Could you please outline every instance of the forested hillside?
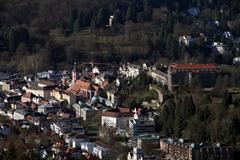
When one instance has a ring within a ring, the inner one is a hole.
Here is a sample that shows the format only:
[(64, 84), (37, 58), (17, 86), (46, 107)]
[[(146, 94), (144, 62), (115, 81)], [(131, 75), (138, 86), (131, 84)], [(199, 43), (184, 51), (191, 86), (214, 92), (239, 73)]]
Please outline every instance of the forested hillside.
[[(31, 0), (0, 0), (0, 65), (1, 70), (16, 70), (23, 73), (31, 72), (33, 68), (40, 70), (44, 68), (56, 69), (59, 68), (65, 68), (76, 59), (80, 62), (90, 60), (117, 62), (122, 61), (136, 61), (142, 59), (156, 60), (157, 58), (164, 57), (173, 61), (196, 62), (209, 62), (231, 64), (233, 57), (239, 55), (239, 50), (235, 49), (233, 41), (224, 38), (220, 33), (227, 31), (231, 31), (235, 39), (240, 36), (240, 0), (132, 0)], [(183, 46), (179, 46), (178, 41), (180, 35), (193, 33), (202, 32), (209, 38), (206, 43), (201, 40), (195, 45), (190, 48)], [(229, 49), (227, 55), (212, 55), (207, 43), (220, 40), (226, 43)], [(187, 10), (192, 7), (198, 8), (201, 12), (196, 16), (189, 16)], [(115, 16), (112, 27), (107, 27), (111, 15)], [(215, 20), (220, 21), (218, 26), (211, 24)]]

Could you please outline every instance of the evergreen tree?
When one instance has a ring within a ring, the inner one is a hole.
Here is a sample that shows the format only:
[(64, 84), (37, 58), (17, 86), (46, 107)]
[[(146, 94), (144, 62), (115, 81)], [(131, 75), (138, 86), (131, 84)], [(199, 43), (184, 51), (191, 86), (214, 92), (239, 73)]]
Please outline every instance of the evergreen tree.
[(182, 110), (181, 105), (181, 100), (178, 100), (176, 107), (175, 119), (174, 126), (174, 135), (178, 138), (179, 138), (183, 135), (181, 133), (184, 128), (185, 122), (184, 118), (181, 111)]
[(70, 17), (70, 29), (72, 33), (74, 30), (74, 25), (76, 21), (78, 16), (78, 12), (77, 9), (72, 9)]
[(173, 130), (175, 117), (175, 103), (173, 98), (172, 98), (168, 100), (164, 106), (162, 113), (162, 119), (163, 129), (163, 133), (168, 136), (171, 136), (173, 134)]
[(136, 15), (134, 7), (130, 6), (129, 6), (127, 10), (126, 19), (128, 21), (135, 21), (135, 20)]
[(144, 21), (151, 21), (152, 17), (152, 7), (150, 5), (148, 0), (145, 0), (144, 3), (144, 13), (143, 11), (144, 17)]
[(195, 105), (193, 101), (193, 99), (191, 95), (186, 95), (184, 99), (182, 105), (183, 110), (182, 110), (184, 117), (184, 118), (188, 118), (194, 115), (196, 109)]
[(10, 29), (8, 37), (9, 39), (9, 49), (11, 53), (15, 52), (16, 49), (20, 43), (23, 43), (28, 44), (29, 40), (29, 36), (28, 29), (26, 25), (16, 25), (18, 26), (14, 26)]
[(222, 101), (223, 104), (222, 104), (225, 109), (227, 109), (229, 106), (230, 105), (233, 103), (232, 96), (229, 92), (225, 91)]
[(77, 19), (74, 24), (73, 32), (76, 33), (80, 31), (81, 29), (80, 22), (81, 24), (80, 19)]
[(101, 8), (98, 12), (96, 19), (97, 28), (98, 27), (104, 27), (106, 24), (108, 20), (109, 16), (108, 12), (105, 8)]

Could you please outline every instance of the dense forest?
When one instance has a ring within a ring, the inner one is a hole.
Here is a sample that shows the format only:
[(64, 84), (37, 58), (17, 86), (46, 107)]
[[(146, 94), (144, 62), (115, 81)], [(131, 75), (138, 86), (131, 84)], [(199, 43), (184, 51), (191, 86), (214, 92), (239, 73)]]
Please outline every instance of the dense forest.
[[(231, 31), (235, 39), (240, 36), (240, 4), (239, 0), (130, 0), (63, 0), (0, 0), (0, 65), (1, 70), (16, 71), (23, 73), (27, 73), (44, 69), (59, 69), (68, 68), (75, 58), (80, 62), (84, 61), (93, 60), (115, 62), (137, 61), (142, 59), (155, 60), (159, 58), (166, 58), (171, 61), (188, 62), (211, 62), (223, 64), (231, 64), (233, 56), (238, 56), (240, 52), (232, 41), (223, 37), (220, 33), (224, 31)], [(179, 46), (178, 41), (180, 35), (194, 33), (196, 32), (203, 32), (208, 38), (208, 42), (204, 42), (200, 39), (196, 45), (190, 47)], [(220, 55), (212, 54), (207, 44), (214, 41), (220, 41), (226, 43), (229, 49), (227, 55)], [(199, 8), (201, 13), (195, 17), (187, 15), (187, 9), (192, 7)], [(107, 26), (111, 15), (115, 16), (111, 27)], [(212, 24), (213, 19), (220, 22), (218, 26)]]

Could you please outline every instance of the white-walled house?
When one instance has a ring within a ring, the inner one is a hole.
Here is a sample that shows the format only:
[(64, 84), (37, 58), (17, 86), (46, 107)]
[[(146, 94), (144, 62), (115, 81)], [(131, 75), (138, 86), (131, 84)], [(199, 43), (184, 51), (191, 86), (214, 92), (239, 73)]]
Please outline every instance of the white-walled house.
[(29, 116), (29, 112), (23, 109), (18, 109), (14, 111), (13, 115), (13, 119), (16, 120), (24, 120), (25, 119), (28, 114)]
[(66, 133), (74, 132), (78, 132), (79, 136), (80, 134), (84, 135), (85, 133), (85, 131), (83, 127), (77, 122), (69, 120), (59, 120), (52, 122), (50, 125), (51, 130), (58, 134), (59, 136), (63, 136)]
[(53, 113), (55, 113), (61, 108), (57, 107), (56, 107), (51, 104), (43, 104), (38, 107), (38, 112), (44, 114)]
[(93, 155), (100, 159), (110, 159), (108, 160), (116, 158), (113, 154), (113, 152), (108, 148), (106, 148), (102, 146), (97, 145), (93, 147)]
[(240, 64), (240, 57), (234, 57), (233, 62), (233, 64)]
[(102, 126), (113, 127), (113, 128), (122, 129), (126, 129), (126, 128), (129, 124), (129, 120), (132, 120), (133, 118), (133, 114), (131, 113), (123, 113), (119, 112), (105, 111), (107, 112), (103, 112), (102, 117)]
[(133, 78), (137, 77), (140, 73), (140, 67), (136, 65), (128, 64), (126, 65), (122, 65), (119, 69), (119, 73), (124, 76), (128, 78)]
[(218, 53), (221, 54), (225, 54), (227, 50), (227, 46), (221, 42), (214, 42), (212, 45), (212, 49), (213, 51)]
[(81, 148), (81, 150), (89, 153), (90, 154), (94, 153), (93, 152), (93, 147), (97, 145), (96, 144), (92, 142), (84, 142), (80, 144)]

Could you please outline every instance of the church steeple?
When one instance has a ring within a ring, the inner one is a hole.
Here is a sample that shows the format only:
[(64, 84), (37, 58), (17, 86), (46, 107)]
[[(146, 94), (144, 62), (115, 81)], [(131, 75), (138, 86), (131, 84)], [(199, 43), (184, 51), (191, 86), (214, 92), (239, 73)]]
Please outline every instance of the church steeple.
[(76, 82), (77, 78), (77, 68), (76, 59), (74, 62), (72, 73), (72, 85)]

